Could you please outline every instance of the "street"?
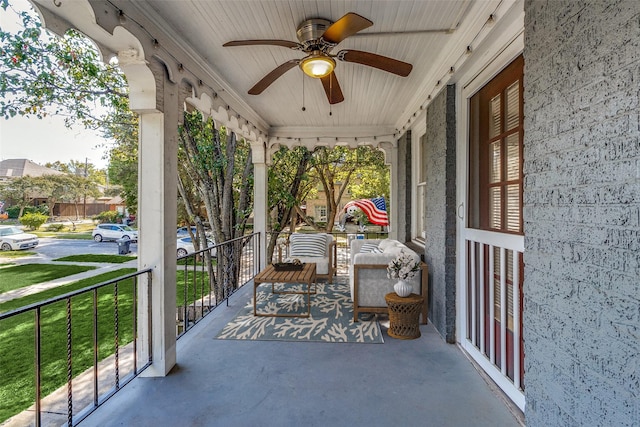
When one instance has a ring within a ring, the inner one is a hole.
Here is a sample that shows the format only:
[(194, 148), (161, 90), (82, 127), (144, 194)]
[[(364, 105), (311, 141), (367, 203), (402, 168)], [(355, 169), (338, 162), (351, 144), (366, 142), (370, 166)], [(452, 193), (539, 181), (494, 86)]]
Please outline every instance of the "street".
[[(96, 242), (92, 240), (59, 239), (49, 238), (39, 238), (40, 242), (38, 246), (30, 251), (37, 253), (40, 258), (44, 261), (72, 255), (87, 254), (99, 254), (118, 255), (118, 245), (115, 241)], [(130, 255), (137, 256), (137, 243), (130, 244)]]

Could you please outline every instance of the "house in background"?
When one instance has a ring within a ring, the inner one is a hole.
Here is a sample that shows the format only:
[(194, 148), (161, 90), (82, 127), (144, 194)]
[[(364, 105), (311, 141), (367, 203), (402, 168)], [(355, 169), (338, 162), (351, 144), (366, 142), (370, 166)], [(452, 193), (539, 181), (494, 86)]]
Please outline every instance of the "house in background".
[(23, 177), (23, 176), (40, 177), (46, 175), (62, 175), (64, 173), (38, 164), (27, 159), (8, 159), (0, 161), (0, 181), (6, 181), (12, 178)]
[[(328, 201), (326, 193), (320, 183), (317, 187), (317, 191), (314, 197), (307, 197), (305, 204), (304, 204), (307, 216), (311, 217), (317, 222), (322, 222), (326, 223), (328, 220), (327, 213), (328, 215)], [(346, 189), (338, 203), (337, 212), (335, 212), (334, 223), (339, 223), (341, 218), (344, 213), (343, 209), (346, 204), (347, 203), (352, 200), (352, 196), (348, 189)], [(341, 183), (336, 183), (334, 186), (334, 190), (337, 194), (340, 188)]]
[[(48, 27), (60, 32), (73, 25), (94, 40), (105, 56), (116, 56), (129, 81), (131, 108), (140, 115), (140, 267), (152, 266), (153, 299), (140, 307), (140, 328), (151, 323), (152, 346), (141, 350), (154, 357), (147, 375), (167, 375), (176, 363), (175, 326), (175, 256), (177, 127), (187, 103), (251, 142), (255, 177), (254, 231), (266, 233), (266, 180), (270, 155), (282, 145), (371, 145), (384, 151), (391, 166), (392, 237), (421, 245), (429, 270), (431, 322), (446, 341), (458, 344), (525, 414), (527, 426), (574, 425), (640, 425), (640, 246), (640, 130), (638, 110), (640, 103), (640, 3), (634, 0), (605, 0), (589, 2), (524, 0), (408, 1), (259, 2), (253, 1), (164, 2), (112, 0), (108, 2), (34, 0)], [(336, 20), (350, 11), (371, 19), (376, 26), (340, 42), (339, 49), (370, 51), (414, 64), (410, 76), (403, 78), (346, 61), (339, 59), (335, 72), (346, 101), (335, 104), (333, 86), (303, 78), (295, 65), (305, 54), (295, 49), (295, 28), (310, 16)], [(285, 63), (289, 70), (260, 95), (246, 94), (266, 74)], [(277, 38), (281, 45), (222, 47), (227, 41)]]
[[(102, 196), (95, 198), (89, 196), (77, 202), (63, 201), (56, 202), (50, 215), (54, 217), (65, 218), (91, 217), (108, 210), (117, 210), (124, 213), (125, 205), (122, 199), (118, 197)], [(64, 175), (64, 172), (45, 167), (27, 159), (9, 159), (0, 161), (0, 182), (7, 181), (20, 177), (28, 176), (35, 177), (43, 177), (55, 175)], [(47, 195), (40, 193), (31, 195), (32, 200), (31, 202), (32, 206), (47, 205)], [(4, 210), (11, 206), (11, 200), (5, 201)], [(105, 188), (102, 186), (98, 186), (99, 190), (104, 193)]]

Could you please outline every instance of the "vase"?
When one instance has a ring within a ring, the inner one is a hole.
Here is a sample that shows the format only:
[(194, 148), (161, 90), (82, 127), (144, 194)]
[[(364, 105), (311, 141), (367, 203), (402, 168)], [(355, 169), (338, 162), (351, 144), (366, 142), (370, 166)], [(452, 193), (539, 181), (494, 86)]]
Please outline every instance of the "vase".
[(400, 297), (408, 297), (412, 292), (412, 287), (411, 285), (408, 281), (404, 280), (399, 280), (394, 286), (394, 290), (396, 294)]

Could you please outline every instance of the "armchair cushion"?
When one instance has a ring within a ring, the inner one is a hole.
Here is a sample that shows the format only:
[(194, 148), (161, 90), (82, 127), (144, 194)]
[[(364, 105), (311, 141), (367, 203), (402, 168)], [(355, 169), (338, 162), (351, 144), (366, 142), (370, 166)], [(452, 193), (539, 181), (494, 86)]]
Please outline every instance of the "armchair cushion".
[(327, 241), (327, 234), (303, 234), (293, 233), (290, 237), (290, 257), (326, 257)]
[(323, 278), (327, 278), (331, 282), (337, 268), (336, 244), (331, 234), (325, 233), (292, 233), (289, 238), (290, 243), (288, 256), (286, 257), (285, 262), (289, 262), (294, 259), (298, 259), (304, 263), (316, 263), (316, 275)]

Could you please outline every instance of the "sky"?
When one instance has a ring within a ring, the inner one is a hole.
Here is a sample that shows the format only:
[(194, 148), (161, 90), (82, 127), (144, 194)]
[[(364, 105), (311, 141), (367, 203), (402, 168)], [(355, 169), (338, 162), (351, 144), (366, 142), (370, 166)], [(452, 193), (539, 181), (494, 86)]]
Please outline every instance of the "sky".
[[(81, 126), (77, 126), (72, 129), (67, 129), (64, 124), (64, 118), (59, 116), (50, 116), (43, 119), (18, 117), (8, 119), (0, 118), (0, 160), (25, 158), (43, 165), (48, 162), (59, 161), (66, 164), (71, 160), (85, 161), (86, 159), (98, 168), (106, 168), (107, 160), (103, 158), (106, 151), (104, 145), (109, 141), (102, 137), (99, 131), (86, 130)], [(5, 31), (15, 31), (19, 26), (18, 22), (13, 21), (15, 14), (9, 11), (5, 12), (0, 9), (0, 27)], [(11, 0), (10, 4), (17, 9), (31, 8), (26, 0)]]

